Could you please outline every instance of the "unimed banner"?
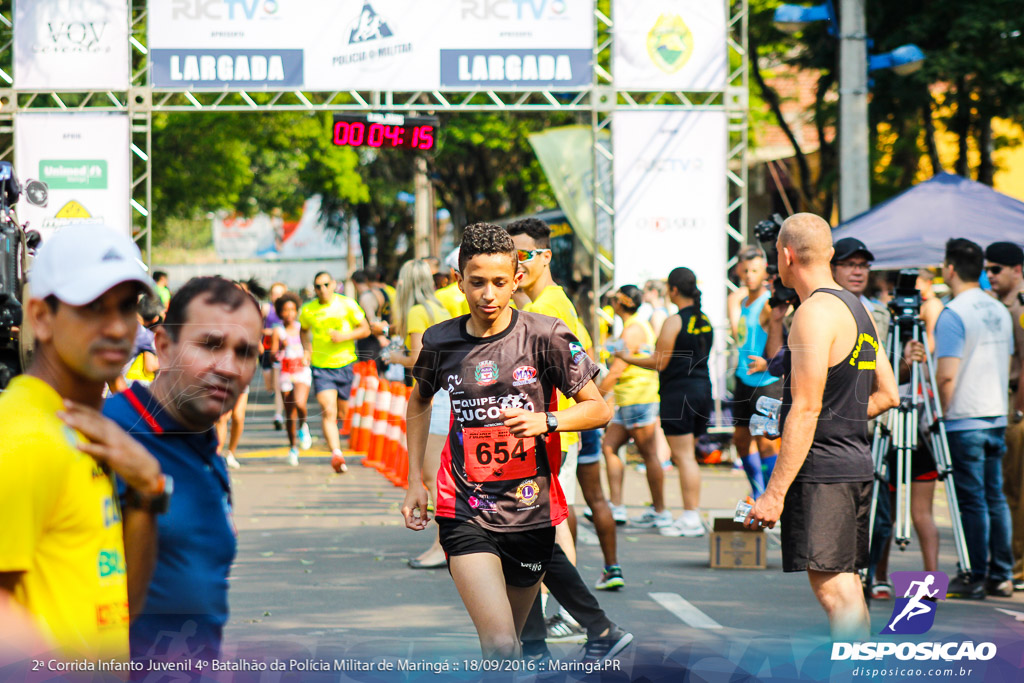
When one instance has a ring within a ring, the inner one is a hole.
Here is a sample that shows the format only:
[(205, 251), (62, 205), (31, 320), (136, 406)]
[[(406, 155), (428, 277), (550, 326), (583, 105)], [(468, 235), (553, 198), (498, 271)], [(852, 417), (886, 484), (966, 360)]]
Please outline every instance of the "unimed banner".
[(664, 279), (673, 268), (686, 265), (696, 273), (703, 296), (702, 307), (716, 326), (725, 324), (726, 268), (727, 250), (725, 229), (727, 200), (726, 157), (727, 135), (726, 120), (724, 112), (616, 112), (613, 121), (615, 217), (615, 285), (634, 284), (640, 287), (647, 279)]
[(613, 71), (616, 86), (623, 89), (646, 90), (718, 91), (725, 89), (727, 79), (726, 0), (647, 0), (627, 2), (620, 1), (613, 3), (615, 33)]
[(14, 88), (21, 90), (128, 90), (130, 81), (129, 28), (127, 0), (17, 0), (14, 5)]
[(47, 207), (36, 207), (23, 200), (18, 205), (19, 219), (30, 221), (30, 228), (38, 230), (46, 238), (65, 225), (82, 222), (104, 224), (127, 235), (131, 234), (130, 200), (129, 119), (127, 114), (111, 113), (15, 113), (15, 169), (21, 181), (32, 178), (43, 180), (49, 187)]
[(154, 86), (162, 88), (215, 88), (336, 90), (353, 89), (386, 90), (582, 88), (591, 85), (594, 0), (173, 0), (150, 0), (148, 22)]

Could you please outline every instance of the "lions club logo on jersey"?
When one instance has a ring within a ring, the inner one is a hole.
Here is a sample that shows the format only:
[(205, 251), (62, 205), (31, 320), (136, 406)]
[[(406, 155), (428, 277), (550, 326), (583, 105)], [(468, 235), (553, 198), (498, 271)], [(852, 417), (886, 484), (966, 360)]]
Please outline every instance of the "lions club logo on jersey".
[(536, 380), (538, 374), (536, 368), (529, 366), (520, 366), (514, 370), (512, 375), (513, 381), (513, 386), (521, 386), (534, 383)]
[(532, 478), (524, 481), (517, 487), (516, 494), (517, 501), (525, 506), (531, 506), (536, 502), (539, 496), (539, 488), (536, 482)]
[(493, 385), (498, 379), (499, 373), (498, 365), (493, 361), (487, 360), (477, 364), (475, 371), (475, 379), (478, 385), (483, 386)]

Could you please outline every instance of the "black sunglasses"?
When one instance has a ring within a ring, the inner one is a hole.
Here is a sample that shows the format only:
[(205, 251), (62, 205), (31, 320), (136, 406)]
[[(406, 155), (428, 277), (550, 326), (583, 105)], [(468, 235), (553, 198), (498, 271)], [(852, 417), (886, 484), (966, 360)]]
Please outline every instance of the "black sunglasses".
[(331, 283), (323, 283), (319, 284), (314, 284), (315, 289), (322, 289), (329, 288), (331, 287)]
[(993, 275), (997, 275), (1003, 270), (1003, 266), (999, 265), (985, 266), (985, 270), (989, 273)]

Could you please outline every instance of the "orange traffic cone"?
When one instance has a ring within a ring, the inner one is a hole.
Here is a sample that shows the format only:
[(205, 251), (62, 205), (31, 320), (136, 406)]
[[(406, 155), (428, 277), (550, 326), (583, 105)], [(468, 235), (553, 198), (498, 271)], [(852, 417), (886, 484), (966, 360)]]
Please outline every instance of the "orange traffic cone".
[(356, 409), (358, 405), (359, 392), (362, 387), (362, 378), (366, 373), (366, 361), (356, 363), (353, 367), (354, 375), (348, 401), (348, 408), (339, 433), (342, 436), (349, 436), (351, 432), (355, 416)]
[(373, 463), (384, 463), (384, 448), (387, 428), (388, 414), (392, 398), (392, 383), (386, 380), (381, 380), (376, 396), (374, 408), (374, 418), (368, 451), (369, 457)]
[(352, 449), (367, 455), (370, 442), (370, 438), (373, 427), (373, 412), (379, 380), (375, 375), (371, 374), (363, 378), (364, 388), (364, 397), (359, 409), (359, 422), (358, 429), (353, 422), (353, 431), (351, 445)]

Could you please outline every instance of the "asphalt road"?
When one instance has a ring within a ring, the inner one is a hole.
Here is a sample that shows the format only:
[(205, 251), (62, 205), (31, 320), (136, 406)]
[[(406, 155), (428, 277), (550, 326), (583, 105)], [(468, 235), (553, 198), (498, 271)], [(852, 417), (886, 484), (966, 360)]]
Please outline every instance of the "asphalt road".
[[(430, 536), (405, 529), (397, 509), (404, 494), (374, 470), (354, 465), (342, 476), (331, 471), (323, 450), (304, 453), (298, 468), (285, 465), (284, 435), (270, 427), (271, 410), (256, 392), (240, 454), (242, 468), (233, 472), (239, 551), (231, 579), (231, 618), (225, 634), (226, 656), (290, 659), (398, 658), (409, 661), (456, 662), (479, 655), (475, 632), (446, 570), (411, 571), (405, 563), (429, 544)], [(619, 553), (627, 584), (622, 591), (596, 593), (608, 616), (635, 635), (634, 644), (619, 658), (623, 673), (605, 672), (603, 680), (635, 679), (641, 672), (674, 681), (684, 669), (696, 680), (728, 680), (737, 672), (779, 681), (797, 677), (837, 680), (829, 655), (828, 623), (803, 574), (783, 574), (777, 537), (769, 538), (768, 570), (709, 569), (709, 538), (665, 538), (652, 531), (625, 526), (619, 529)], [(932, 628), (925, 636), (904, 636), (917, 641), (990, 640), (999, 643), (999, 654), (982, 677), (966, 673), (955, 680), (1006, 680), (991, 667), (1008, 662), (1016, 676), (1024, 660), (1024, 593), (1013, 598), (941, 602)], [(703, 468), (702, 505), (707, 517), (726, 516), (748, 488), (742, 473), (727, 468)], [(598, 578), (603, 561), (589, 524), (581, 521), (578, 568), (589, 585)], [(941, 488), (936, 497), (936, 513), (942, 537), (940, 568), (952, 573), (955, 567), (951, 529)], [(629, 468), (625, 490), (632, 515), (638, 514), (649, 499), (643, 475)], [(914, 543), (906, 552), (892, 551), (891, 570), (920, 570), (919, 551)], [(892, 601), (871, 602), (872, 634), (884, 628), (892, 610)], [(674, 469), (666, 475), (667, 503), (677, 512), (681, 505)], [(571, 657), (578, 644), (551, 644), (555, 657)], [(325, 681), (352, 675), (363, 680), (384, 680), (337, 672), (321, 675)], [(310, 417), (314, 434), (319, 431), (316, 418)], [(306, 671), (300, 678), (318, 677)]]

